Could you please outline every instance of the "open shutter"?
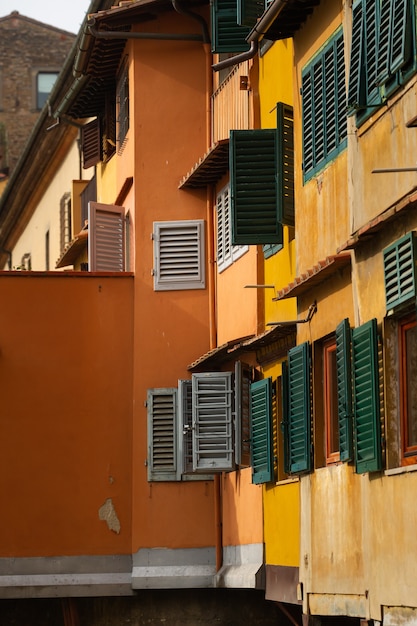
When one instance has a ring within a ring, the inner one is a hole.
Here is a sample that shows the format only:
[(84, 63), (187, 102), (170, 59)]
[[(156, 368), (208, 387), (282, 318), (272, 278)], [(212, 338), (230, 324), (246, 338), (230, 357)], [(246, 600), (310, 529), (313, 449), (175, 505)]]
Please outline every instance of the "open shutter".
[(340, 460), (345, 461), (351, 460), (353, 456), (352, 421), (353, 417), (352, 402), (352, 385), (351, 362), (351, 331), (348, 319), (344, 319), (336, 328), (336, 360), (337, 382), (338, 410)]
[(294, 207), (294, 148), (293, 125), (293, 108), (289, 105), (279, 102), (277, 106), (278, 153), (277, 162), (278, 169), (277, 174), (278, 192), (278, 221), (283, 224), (294, 226), (295, 222)]
[(213, 372), (215, 373), (192, 374), (193, 426), (193, 471), (207, 473), (225, 471), (234, 469), (233, 439), (233, 404), (232, 373)]
[(249, 50), (249, 45), (245, 40), (250, 31), (249, 27), (239, 25), (237, 15), (237, 0), (212, 0), (211, 5), (212, 41), (212, 53), (244, 52)]
[(88, 253), (89, 271), (103, 271), (112, 272), (125, 271), (125, 211), (124, 207), (93, 202), (89, 202), (88, 207)]
[(230, 174), (232, 225), (232, 245), (243, 244), (283, 243), (283, 231), (282, 226), (278, 220), (277, 183), (277, 130), (232, 130), (230, 134)]
[(252, 475), (252, 483), (257, 484), (269, 482), (273, 480), (273, 451), (272, 428), (272, 378), (267, 378), (251, 384), (251, 437)]
[(379, 400), (378, 361), (377, 344), (377, 331), (376, 320), (373, 319), (352, 331), (352, 359), (354, 390), (354, 420), (355, 460), (357, 473), (362, 473), (380, 470), (382, 466), (381, 435)]
[(377, 79), (379, 84), (383, 83), (390, 77), (390, 55), (391, 33), (391, 16), (392, 0), (381, 0), (381, 9), (379, 25), (378, 57), (377, 70)]
[(313, 78), (311, 69), (302, 75), (302, 101), (303, 133), (303, 166), (304, 174), (306, 174), (314, 168), (314, 151), (313, 130), (314, 120), (313, 97)]
[(160, 389), (149, 389), (147, 395), (148, 429), (148, 481), (168, 481), (177, 479), (177, 459), (176, 446), (177, 428), (176, 424), (177, 408), (177, 390), (174, 388), (164, 388)]
[(413, 22), (409, 10), (410, 0), (391, 0), (391, 30), (390, 61), (390, 72), (393, 74), (400, 69), (409, 60), (411, 52), (411, 39), (410, 35)]
[(288, 371), (288, 364), (285, 360), (282, 364), (282, 376), (281, 380), (282, 398), (282, 416), (281, 429), (283, 437), (283, 453), (284, 457), (283, 461), (284, 471), (287, 475), (290, 473), (290, 456), (289, 451), (290, 451), (289, 428), (289, 409), (288, 398), (289, 394)]
[(310, 380), (311, 376), (310, 349), (308, 341), (289, 350), (288, 355), (288, 413), (289, 465), (290, 473), (298, 473), (311, 471), (311, 413)]
[(179, 456), (182, 462), (182, 473), (187, 474), (193, 472), (192, 443), (192, 380), (178, 380), (178, 399), (179, 415), (178, 424), (179, 430), (178, 434), (179, 448)]
[(250, 403), (251, 397), (250, 393), (251, 383), (251, 367), (239, 361), (235, 362), (235, 456), (236, 464), (242, 467), (249, 467), (251, 463), (251, 448), (250, 415)]
[(352, 35), (349, 78), (348, 99), (348, 107), (354, 111), (360, 106), (364, 104), (363, 62), (364, 28), (364, 16), (362, 0), (358, 0), (354, 5), (352, 11)]
[(264, 0), (237, 0), (237, 20), (238, 24), (250, 27), (251, 29), (256, 23), (257, 19), (261, 16), (265, 9), (265, 4)]
[(383, 251), (384, 273), (386, 300), (386, 305), (387, 311), (391, 310), (396, 307), (411, 300), (416, 297), (416, 240), (414, 232), (410, 232)]
[(155, 222), (153, 235), (154, 243), (154, 291), (192, 289), (205, 289), (205, 271), (204, 220), (188, 220), (173, 222)]
[(81, 148), (83, 159), (83, 168), (87, 169), (95, 165), (101, 161), (102, 157), (102, 147), (100, 126), (100, 122), (99, 117), (81, 127)]

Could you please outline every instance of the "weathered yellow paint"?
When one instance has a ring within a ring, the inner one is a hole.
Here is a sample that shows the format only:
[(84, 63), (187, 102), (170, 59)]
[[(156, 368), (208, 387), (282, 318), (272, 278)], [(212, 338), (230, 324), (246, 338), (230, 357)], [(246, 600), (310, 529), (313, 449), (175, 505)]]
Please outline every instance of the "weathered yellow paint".
[(298, 480), (287, 484), (278, 485), (264, 489), (264, 528), (266, 565), (299, 566), (299, 523), (300, 519), (299, 496), (299, 485)]

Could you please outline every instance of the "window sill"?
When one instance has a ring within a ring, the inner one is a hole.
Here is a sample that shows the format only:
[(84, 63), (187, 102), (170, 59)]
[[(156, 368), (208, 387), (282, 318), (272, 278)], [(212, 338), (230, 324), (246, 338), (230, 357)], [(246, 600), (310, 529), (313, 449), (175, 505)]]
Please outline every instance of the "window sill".
[(290, 477), (282, 480), (278, 480), (276, 483), (277, 486), (281, 486), (294, 483), (299, 482), (300, 479), (299, 476), (294, 476), (296, 477)]
[(384, 475), (389, 476), (400, 474), (417, 471), (417, 464), (412, 464), (414, 465), (403, 466), (386, 470), (385, 469)]

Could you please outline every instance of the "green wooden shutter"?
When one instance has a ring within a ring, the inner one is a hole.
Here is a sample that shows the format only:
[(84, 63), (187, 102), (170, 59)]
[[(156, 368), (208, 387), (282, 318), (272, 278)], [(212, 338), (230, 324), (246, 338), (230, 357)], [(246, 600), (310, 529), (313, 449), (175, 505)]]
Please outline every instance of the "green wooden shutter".
[(304, 174), (306, 174), (314, 168), (314, 140), (313, 127), (314, 121), (313, 98), (313, 82), (312, 69), (302, 74), (302, 112), (303, 134), (303, 164)]
[(352, 331), (352, 359), (354, 390), (354, 427), (355, 461), (357, 473), (362, 473), (380, 470), (382, 466), (381, 433), (379, 402), (379, 388), (377, 342), (377, 329), (376, 320), (373, 319)]
[(283, 224), (294, 226), (295, 222), (294, 205), (294, 149), (293, 126), (293, 108), (289, 105), (279, 102), (277, 106), (278, 153), (277, 157), (278, 173), (278, 221)]
[(352, 420), (353, 416), (352, 403), (352, 384), (351, 361), (351, 331), (348, 319), (344, 319), (336, 328), (336, 360), (337, 382), (338, 406), (339, 440), (340, 461), (346, 461), (351, 460), (353, 456)]
[(249, 50), (249, 45), (245, 40), (250, 31), (249, 27), (239, 25), (237, 21), (237, 0), (212, 0), (211, 5), (212, 39), (212, 52), (216, 53), (231, 52), (244, 52)]
[(377, 79), (379, 84), (383, 83), (390, 77), (390, 54), (391, 32), (391, 14), (392, 0), (381, 0), (381, 9), (379, 26), (379, 30), (377, 74)]
[(347, 108), (346, 85), (346, 72), (343, 30), (335, 41), (335, 46), (334, 53), (335, 57), (336, 77), (335, 75), (336, 83), (335, 89), (336, 95), (336, 109), (335, 113), (336, 121), (336, 149), (347, 137)]
[(251, 389), (251, 367), (237, 360), (235, 364), (235, 456), (236, 464), (242, 467), (249, 467), (251, 462), (250, 404), (251, 400), (250, 387)]
[(273, 452), (272, 429), (272, 378), (267, 378), (251, 384), (251, 444), (252, 466), (252, 483), (257, 484), (269, 482), (273, 480)]
[(383, 253), (384, 273), (386, 301), (386, 307), (388, 311), (402, 304), (410, 301), (416, 297), (416, 238), (414, 233), (412, 231), (398, 240), (393, 244), (384, 249)]
[(364, 59), (364, 68), (366, 80), (365, 95), (365, 104), (368, 106), (376, 104), (380, 102), (380, 94), (378, 82), (378, 52), (380, 13), (379, 3), (374, 0), (366, 0), (364, 8), (365, 19), (364, 42), (364, 48), (365, 52)]
[(282, 416), (281, 429), (283, 437), (284, 470), (288, 475), (290, 472), (290, 456), (289, 451), (290, 451), (289, 428), (289, 406), (288, 402), (289, 392), (288, 364), (286, 360), (282, 364), (282, 382), (281, 386), (282, 390)]
[(289, 450), (289, 465), (290, 473), (298, 473), (310, 471), (312, 458), (311, 449), (311, 409), (310, 386), (310, 350), (308, 341), (289, 350), (288, 355), (288, 428)]
[(247, 244), (283, 243), (283, 230), (278, 218), (277, 175), (277, 130), (262, 129), (264, 130), (232, 130), (230, 134), (230, 172), (232, 227), (232, 245)]
[(192, 375), (193, 433), (193, 471), (208, 473), (230, 470), (234, 469), (234, 456), (233, 441), (234, 437), (233, 420), (233, 402), (232, 373), (211, 372)]
[(159, 389), (149, 389), (147, 393), (148, 439), (148, 481), (164, 481), (177, 480), (177, 426), (176, 422), (177, 418), (177, 390), (174, 388), (163, 388)]
[(264, 0), (237, 0), (237, 20), (238, 24), (250, 27), (251, 29), (256, 23), (257, 19), (261, 16), (265, 9), (265, 4)]
[(392, 0), (391, 27), (390, 64), (390, 72), (393, 74), (401, 68), (409, 59), (411, 52), (411, 37), (409, 36), (410, 30), (408, 26), (409, 24), (411, 29), (412, 22), (409, 10), (409, 6), (410, 0)]
[(364, 92), (363, 69), (364, 23), (364, 13), (362, 4), (362, 0), (358, 0), (353, 6), (352, 13), (352, 33), (349, 77), (348, 98), (348, 106), (351, 112), (355, 112), (357, 108), (364, 105), (365, 96)]

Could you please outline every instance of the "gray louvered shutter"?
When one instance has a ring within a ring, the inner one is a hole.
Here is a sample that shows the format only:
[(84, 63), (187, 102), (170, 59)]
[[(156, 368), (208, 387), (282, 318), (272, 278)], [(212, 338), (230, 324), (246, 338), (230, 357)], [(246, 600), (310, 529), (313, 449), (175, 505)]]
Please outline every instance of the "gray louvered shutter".
[(354, 429), (355, 463), (357, 473), (362, 473), (381, 470), (382, 465), (381, 426), (380, 419), (378, 353), (376, 320), (373, 319), (352, 331), (352, 362), (354, 389)]
[(353, 456), (352, 424), (353, 418), (352, 395), (351, 350), (351, 331), (348, 319), (344, 319), (336, 328), (336, 360), (337, 382), (338, 412), (340, 461), (346, 461), (351, 460)]
[(148, 431), (148, 481), (169, 481), (178, 479), (177, 470), (177, 390), (174, 388), (162, 388), (160, 389), (149, 389), (147, 395)]
[(211, 5), (212, 46), (212, 52), (218, 53), (237, 52), (244, 52), (249, 50), (249, 45), (245, 40), (250, 31), (249, 27), (239, 25), (237, 15), (237, 0), (212, 0)]
[(208, 473), (231, 470), (235, 468), (234, 459), (233, 397), (232, 380), (232, 373), (226, 373), (217, 372), (213, 373), (192, 374), (193, 429), (193, 471)]
[(252, 383), (250, 389), (251, 397), (251, 447), (252, 469), (252, 482), (255, 484), (260, 484), (272, 481), (274, 476), (273, 455), (272, 412), (272, 380), (271, 377)]
[(173, 222), (155, 222), (153, 235), (154, 243), (154, 291), (193, 289), (205, 289), (205, 261), (204, 220), (186, 220)]
[(109, 205), (93, 202), (89, 202), (88, 207), (88, 253), (89, 271), (101, 271), (114, 272), (125, 271), (125, 240), (126, 236), (125, 229), (125, 211), (124, 207), (113, 205)]
[(83, 159), (83, 168), (87, 169), (99, 163), (102, 159), (102, 144), (100, 124), (99, 117), (81, 127), (81, 148)]
[(232, 130), (230, 134), (230, 179), (232, 222), (232, 245), (248, 244), (283, 243), (283, 228), (278, 219), (277, 168), (277, 130), (262, 129), (264, 130)]
[(414, 232), (411, 232), (398, 240), (393, 244), (384, 249), (383, 253), (384, 273), (386, 301), (386, 307), (387, 311), (391, 310), (400, 305), (408, 302), (416, 297), (416, 263), (417, 259), (416, 250), (416, 238)]
[(178, 380), (178, 395), (179, 417), (178, 421), (179, 431), (178, 435), (179, 447), (179, 455), (182, 465), (182, 472), (188, 474), (193, 472), (192, 441), (192, 380)]
[(289, 105), (279, 102), (277, 106), (278, 153), (277, 161), (278, 171), (278, 219), (280, 223), (292, 226), (295, 224), (294, 201), (294, 148), (293, 125), (293, 108)]
[(236, 464), (242, 467), (249, 467), (251, 462), (250, 453), (251, 455), (250, 410), (251, 368), (247, 365), (239, 361), (235, 362), (235, 452)]

